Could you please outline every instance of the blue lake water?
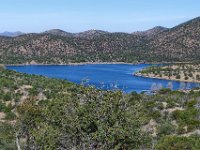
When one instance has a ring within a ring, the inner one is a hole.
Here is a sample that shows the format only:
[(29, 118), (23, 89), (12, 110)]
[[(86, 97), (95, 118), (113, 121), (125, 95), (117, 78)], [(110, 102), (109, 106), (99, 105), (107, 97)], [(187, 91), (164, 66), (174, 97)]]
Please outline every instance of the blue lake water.
[(190, 88), (198, 86), (198, 84), (192, 83), (187, 83), (165, 80), (157, 79), (153, 79), (133, 76), (133, 73), (142, 69), (148, 66), (152, 66), (149, 64), (140, 64), (136, 65), (122, 64), (89, 64), (87, 65), (82, 65), (72, 66), (68, 65), (64, 66), (58, 65), (51, 65), (47, 66), (43, 65), (36, 65), (14, 66), (7, 66), (7, 69), (14, 70), (18, 72), (30, 74), (40, 75), (52, 78), (64, 79), (79, 84), (84, 83), (87, 85), (92, 85), (98, 88), (105, 89), (119, 89), (127, 93), (134, 91), (139, 93), (143, 91), (147, 91), (151, 90), (152, 86), (156, 84), (160, 87), (160, 86), (164, 87), (168, 87), (170, 81), (173, 85), (173, 90), (179, 89), (184, 87), (186, 88)]

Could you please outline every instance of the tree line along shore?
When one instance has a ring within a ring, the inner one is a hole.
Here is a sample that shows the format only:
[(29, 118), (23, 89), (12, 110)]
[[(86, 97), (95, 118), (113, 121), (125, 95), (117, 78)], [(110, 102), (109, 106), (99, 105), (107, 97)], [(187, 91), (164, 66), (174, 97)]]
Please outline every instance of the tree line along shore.
[(153, 78), (164, 79), (168, 80), (172, 80), (184, 82), (191, 82), (200, 83), (200, 64), (195, 64), (189, 63), (187, 64), (175, 64), (161, 65), (148, 67), (140, 71), (135, 73), (134, 75), (139, 76)]

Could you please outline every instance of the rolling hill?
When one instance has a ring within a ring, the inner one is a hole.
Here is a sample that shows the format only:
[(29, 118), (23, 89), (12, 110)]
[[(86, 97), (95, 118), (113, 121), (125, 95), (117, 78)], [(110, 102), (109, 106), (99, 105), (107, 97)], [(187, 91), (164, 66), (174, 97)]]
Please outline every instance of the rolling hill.
[(189, 61), (198, 61), (200, 57), (200, 17), (199, 17), (172, 28), (157, 27), (143, 32), (135, 32), (131, 34), (118, 32), (117, 34), (99, 30), (91, 30), (79, 33), (70, 33), (57, 29), (55, 29), (36, 34), (27, 34), (14, 37), (0, 37), (0, 63), (13, 64), (29, 63), (33, 61), (37, 63), (49, 64), (50, 63), (60, 63), (58, 64), (73, 62), (132, 62), (159, 62), (178, 61), (182, 62)]

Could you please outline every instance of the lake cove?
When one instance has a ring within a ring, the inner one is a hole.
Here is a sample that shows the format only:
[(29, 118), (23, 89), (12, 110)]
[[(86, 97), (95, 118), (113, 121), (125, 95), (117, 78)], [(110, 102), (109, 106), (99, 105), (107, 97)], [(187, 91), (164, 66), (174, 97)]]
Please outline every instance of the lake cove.
[(38, 75), (46, 76), (46, 77), (62, 79), (70, 81), (79, 84), (92, 85), (100, 89), (105, 89), (114, 90), (119, 89), (127, 93), (131, 93), (129, 92), (135, 91), (139, 93), (143, 91), (149, 91), (153, 88), (169, 87), (169, 86), (175, 90), (182, 88), (192, 88), (200, 85), (196, 83), (188, 83), (158, 79), (146, 78), (132, 75), (146, 67), (151, 66), (151, 64), (139, 64), (135, 65), (129, 64), (87, 64), (85, 65), (35, 65), (13, 66), (8, 66), (5, 68), (12, 70), (23, 73)]

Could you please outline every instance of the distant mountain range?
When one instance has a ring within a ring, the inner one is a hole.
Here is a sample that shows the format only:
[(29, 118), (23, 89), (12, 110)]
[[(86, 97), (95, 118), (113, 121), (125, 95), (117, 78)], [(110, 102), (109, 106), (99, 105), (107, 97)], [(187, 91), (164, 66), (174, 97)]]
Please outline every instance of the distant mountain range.
[(181, 62), (190, 61), (200, 61), (200, 17), (198, 17), (172, 28), (156, 27), (146, 31), (130, 33), (121, 33), (123, 32), (114, 33), (98, 30), (91, 30), (79, 33), (70, 33), (57, 29), (46, 31), (42, 33), (24, 34), (20, 32), (19, 36), (16, 34), (9, 34), (13, 36), (5, 37), (5, 35), (0, 38), (0, 63), (29, 63), (33, 61), (39, 63), (56, 63), (81, 62), (166, 62), (177, 61)]
[(13, 32), (6, 32), (8, 31), (1, 33), (0, 32), (0, 36), (12, 37), (16, 37), (24, 34), (26, 33), (19, 32), (21, 31)]
[[(50, 34), (59, 36), (68, 37), (74, 37), (87, 38), (91, 39), (105, 34), (107, 34), (110, 32), (99, 30), (90, 30), (78, 33), (73, 33), (67, 32), (63, 30), (59, 29), (53, 29), (40, 33), (39, 34), (45, 33), (43, 34)], [(158, 26), (154, 28), (146, 31), (140, 31), (134, 32), (131, 34), (135, 35), (146, 36), (151, 36), (155, 34), (157, 34), (168, 29), (168, 28), (163, 27), (159, 26)], [(22, 35), (27, 34), (20, 31), (14, 32), (10, 32), (6, 31), (2, 33), (0, 33), (0, 36), (13, 37), (21, 36)], [(37, 34), (36, 32), (35, 34)]]

